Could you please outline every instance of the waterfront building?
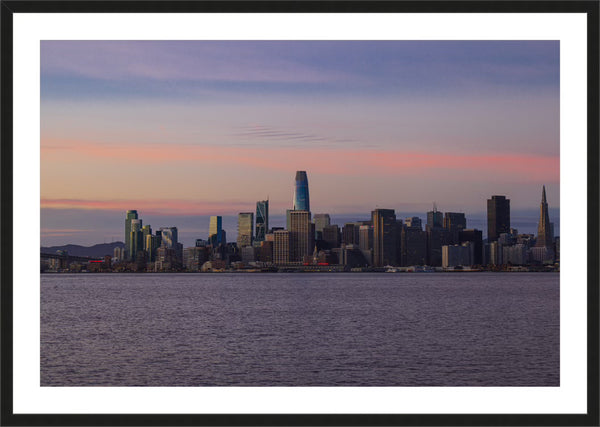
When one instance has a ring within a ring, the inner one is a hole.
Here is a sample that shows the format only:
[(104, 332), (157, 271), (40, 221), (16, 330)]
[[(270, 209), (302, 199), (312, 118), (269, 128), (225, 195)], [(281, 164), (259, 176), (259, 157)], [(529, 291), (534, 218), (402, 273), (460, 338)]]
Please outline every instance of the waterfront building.
[(241, 257), (242, 262), (247, 263), (253, 262), (256, 261), (256, 257), (257, 249), (259, 249), (252, 246), (245, 246), (240, 249)]
[(523, 265), (528, 264), (528, 251), (526, 246), (522, 244), (517, 244), (510, 246), (503, 246), (502, 250), (503, 252), (503, 258), (504, 264), (518, 265)]
[(176, 270), (180, 268), (181, 264), (178, 258), (176, 249), (172, 247), (162, 246), (156, 250), (156, 260), (154, 264), (155, 271), (169, 271)]
[(309, 256), (313, 253), (314, 247), (314, 225), (311, 221), (311, 215), (309, 211), (303, 210), (294, 210), (290, 212), (290, 227), (288, 231), (290, 232), (290, 260), (293, 262), (301, 262), (304, 256)]
[(269, 230), (269, 202), (270, 201), (266, 200), (256, 202), (256, 232), (255, 241), (260, 242), (265, 241), (265, 237)]
[(472, 265), (473, 253), (473, 246), (470, 242), (466, 242), (460, 245), (444, 245), (442, 248), (442, 267), (446, 268), (450, 267), (463, 266), (469, 267)]
[(251, 246), (252, 244), (253, 231), (254, 215), (252, 212), (248, 212), (244, 213), (238, 213), (238, 229), (237, 244), (238, 248), (242, 248), (246, 246)]
[(324, 226), (322, 233), (322, 240), (326, 242), (326, 243), (330, 249), (340, 247), (341, 237), (339, 227), (337, 224), (332, 224), (330, 225)]
[(397, 249), (398, 237), (395, 211), (392, 209), (375, 209), (372, 213), (373, 235), (373, 264), (377, 267), (383, 267), (387, 265), (398, 265), (398, 253)]
[[(263, 241), (258, 249), (258, 261), (266, 263), (273, 263), (273, 250), (274, 240), (272, 239)], [(271, 233), (270, 236), (274, 236)]]
[(497, 241), (492, 241), (494, 242), (489, 243), (489, 247), (488, 254), (489, 258), (487, 262), (489, 265), (493, 265), (498, 266), (503, 264), (503, 253), (502, 244)]
[(274, 235), (273, 246), (273, 264), (288, 264), (290, 261), (290, 232), (287, 230), (277, 230), (272, 234)]
[(217, 246), (221, 244), (226, 244), (226, 241), (224, 237), (224, 232), (222, 228), (222, 216), (211, 216), (209, 226), (209, 241), (213, 246)]
[(131, 257), (130, 252), (129, 254), (130, 246), (131, 220), (138, 219), (138, 215), (137, 210), (129, 210), (126, 212), (125, 227), (125, 259), (129, 260)]
[(113, 256), (114, 262), (121, 262), (125, 260), (125, 248), (123, 247), (115, 247), (113, 251)]
[(475, 229), (464, 229), (459, 232), (459, 243), (470, 242), (473, 246), (473, 258), (472, 263), (475, 265), (483, 265), (483, 246), (482, 231)]
[(183, 264), (186, 270), (191, 271), (200, 271), (203, 265), (208, 259), (207, 247), (202, 247), (196, 246), (194, 247), (185, 248), (183, 252)]
[(503, 196), (499, 195), (495, 195), (487, 200), (487, 211), (488, 233), (488, 242), (493, 242), (497, 240), (501, 233), (510, 233), (510, 200)]
[(306, 171), (297, 171), (295, 179), (294, 195), (293, 204), (293, 210), (307, 211), (310, 212), (309, 191), (307, 175)]
[(554, 254), (553, 247), (541, 246), (535, 246), (530, 249), (531, 256), (531, 260), (536, 263), (545, 264), (552, 264), (554, 261)]
[(427, 265), (427, 232), (423, 231), (420, 226), (420, 219), (418, 223), (414, 219), (411, 223), (419, 225), (411, 227), (407, 225), (401, 226), (401, 242), (400, 246), (401, 252), (401, 261), (400, 265), (404, 266), (423, 265)]
[(442, 227), (430, 227), (427, 224), (427, 249), (428, 255), (427, 260), (427, 264), (431, 266), (442, 266), (442, 247), (446, 245), (451, 245), (451, 239), (450, 232)]

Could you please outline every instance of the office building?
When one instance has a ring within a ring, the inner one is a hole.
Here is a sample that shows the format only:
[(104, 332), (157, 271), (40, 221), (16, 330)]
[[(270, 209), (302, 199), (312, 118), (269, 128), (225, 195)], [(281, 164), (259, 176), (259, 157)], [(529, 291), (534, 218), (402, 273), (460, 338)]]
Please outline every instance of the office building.
[(437, 207), (434, 202), (432, 211), (427, 212), (427, 219), (426, 228), (427, 230), (435, 228), (442, 228), (443, 226), (443, 213), (438, 211)]
[(331, 225), (330, 215), (326, 213), (319, 213), (314, 215), (313, 219), (315, 226), (315, 238), (320, 240), (323, 239), (323, 231), (324, 227)]
[(359, 228), (359, 246), (362, 251), (367, 251), (373, 248), (373, 225), (361, 225)]
[(147, 253), (149, 263), (150, 262), (154, 262), (156, 259), (156, 251), (161, 245), (161, 235), (157, 234), (156, 235), (148, 234), (145, 237), (144, 245), (144, 249)]
[(216, 246), (222, 244), (226, 244), (224, 236), (224, 232), (222, 228), (222, 216), (211, 216), (209, 226), (209, 241), (211, 245)]
[(383, 267), (387, 265), (398, 265), (398, 238), (397, 225), (395, 211), (392, 209), (377, 209), (372, 212), (373, 236), (373, 264), (377, 267)]
[(326, 244), (329, 249), (340, 247), (341, 241), (341, 235), (338, 224), (332, 224), (330, 225), (324, 226), (322, 233), (322, 239)]
[(473, 247), (470, 242), (466, 242), (460, 245), (446, 245), (442, 247), (442, 267), (446, 268), (451, 267), (461, 266), (468, 267), (472, 265), (473, 253)]
[(159, 230), (161, 238), (161, 246), (166, 247), (175, 248), (178, 241), (178, 232), (177, 227), (160, 227)]
[(130, 253), (130, 246), (131, 220), (138, 219), (138, 215), (137, 210), (129, 210), (126, 212), (125, 227), (125, 259), (129, 260), (131, 258)]
[(272, 256), (274, 264), (288, 264), (290, 261), (290, 232), (286, 230), (276, 230), (273, 234), (273, 254)]
[[(401, 254), (401, 266), (426, 265), (427, 263), (427, 233), (420, 228), (420, 219), (417, 226), (411, 227), (407, 225), (401, 226), (401, 242), (400, 246)], [(417, 224), (414, 220), (412, 224)]]
[(523, 265), (528, 264), (528, 251), (526, 246), (522, 244), (517, 244), (510, 246), (503, 246), (502, 250), (503, 252), (503, 258), (504, 264), (517, 265)]
[(510, 200), (504, 196), (494, 195), (492, 198), (487, 200), (487, 210), (488, 232), (488, 242), (496, 242), (501, 233), (510, 233)]
[(307, 175), (306, 171), (297, 171), (295, 179), (294, 195), (293, 204), (293, 210), (310, 211), (309, 192)]
[(255, 241), (260, 242), (265, 241), (265, 237), (269, 230), (269, 202), (270, 201), (266, 200), (256, 202), (256, 230)]
[(342, 228), (342, 243), (346, 245), (352, 244), (357, 245), (359, 244), (359, 229), (360, 225), (357, 223), (346, 223)]
[(313, 253), (314, 247), (314, 225), (311, 221), (311, 213), (305, 210), (294, 210), (290, 212), (290, 226), (289, 230), (290, 236), (290, 260), (293, 262), (301, 262), (305, 256), (309, 256)]
[(473, 258), (472, 263), (475, 265), (483, 265), (483, 246), (482, 231), (475, 229), (464, 229), (459, 232), (459, 243), (470, 242), (473, 246)]
[(142, 227), (142, 219), (131, 219), (130, 224), (131, 232), (130, 230), (129, 247), (128, 256), (131, 261), (136, 261), (138, 252), (143, 251), (144, 245)]
[(252, 245), (253, 230), (254, 218), (254, 214), (251, 212), (244, 213), (238, 213), (238, 229), (237, 244), (239, 248)]

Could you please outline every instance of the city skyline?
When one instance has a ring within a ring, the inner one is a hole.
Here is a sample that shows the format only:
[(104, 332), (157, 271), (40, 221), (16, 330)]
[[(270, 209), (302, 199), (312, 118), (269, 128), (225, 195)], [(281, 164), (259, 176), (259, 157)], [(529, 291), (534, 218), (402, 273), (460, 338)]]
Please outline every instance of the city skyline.
[[(290, 208), (288, 170), (311, 170), (311, 210), (338, 216), (362, 216), (376, 205), (408, 213), (427, 212), (435, 201), (443, 210), (476, 214), (484, 211), (479, 201), (493, 194), (507, 194), (514, 210), (529, 209), (542, 184), (548, 184), (548, 198), (559, 207), (559, 42), (485, 41), (457, 42), (129, 42), (43, 41), (41, 48), (41, 172), (42, 244), (60, 238), (80, 242), (90, 221), (109, 231), (110, 215), (133, 207), (158, 218), (173, 218), (166, 225), (206, 215), (233, 216), (256, 209), (247, 200), (269, 200), (273, 220)], [(95, 242), (112, 236), (103, 230)]]

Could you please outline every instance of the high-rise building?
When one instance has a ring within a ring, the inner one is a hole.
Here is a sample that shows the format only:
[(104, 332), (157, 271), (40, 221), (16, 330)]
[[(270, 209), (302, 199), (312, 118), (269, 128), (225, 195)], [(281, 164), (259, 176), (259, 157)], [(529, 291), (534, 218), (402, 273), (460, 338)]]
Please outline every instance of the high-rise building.
[(342, 229), (342, 242), (347, 245), (352, 244), (359, 245), (359, 231), (360, 223), (346, 223)]
[(427, 233), (421, 229), (419, 219), (419, 227), (406, 225), (401, 228), (401, 242), (400, 246), (401, 250), (401, 265), (405, 266), (422, 265), (427, 265)]
[(322, 239), (326, 242), (329, 249), (338, 248), (340, 247), (340, 240), (341, 242), (340, 233), (340, 227), (336, 224), (330, 224), (323, 227), (323, 232)]
[(395, 211), (392, 209), (377, 209), (372, 212), (373, 236), (373, 264), (377, 267), (382, 267), (388, 265), (398, 265), (398, 237)]
[(290, 227), (288, 231), (290, 232), (290, 260), (293, 262), (298, 262), (303, 261), (304, 256), (308, 256), (312, 254), (314, 249), (314, 225), (311, 221), (311, 215), (309, 211), (303, 210), (294, 210), (290, 212)]
[(247, 212), (243, 213), (238, 213), (238, 231), (237, 244), (239, 248), (252, 245), (254, 214), (251, 212)]
[(269, 230), (269, 202), (270, 201), (266, 200), (256, 202), (256, 230), (255, 241), (260, 242), (265, 241), (265, 237)]
[(406, 217), (404, 222), (407, 228), (422, 230), (422, 222), (420, 218), (418, 217), (408, 217), (407, 219)]
[(369, 250), (373, 248), (373, 225), (361, 225), (359, 228), (359, 245), (360, 249), (364, 251)]
[(323, 231), (324, 227), (331, 225), (330, 215), (326, 213), (319, 213), (314, 215), (313, 219), (315, 226), (315, 235), (318, 240), (323, 239)]
[(225, 244), (225, 240), (223, 235), (222, 222), (222, 216), (211, 216), (209, 226), (209, 239), (210, 243), (214, 246), (218, 246), (220, 244)]
[(137, 256), (138, 252), (143, 250), (144, 245), (142, 227), (142, 219), (132, 219), (130, 223), (131, 228), (129, 242), (129, 249), (128, 253), (129, 255), (129, 259), (135, 261)]
[(446, 212), (444, 216), (443, 224), (444, 228), (448, 230), (450, 234), (450, 241), (453, 245), (459, 243), (459, 235), (460, 231), (466, 228), (466, 218), (464, 213)]
[(473, 264), (478, 265), (482, 265), (484, 262), (483, 255), (482, 232), (481, 230), (473, 229), (464, 229), (459, 232), (459, 241), (461, 244), (465, 242), (470, 242), (473, 246)]
[(144, 249), (148, 255), (148, 261), (152, 262), (156, 260), (156, 251), (161, 245), (161, 235), (157, 233), (155, 236), (150, 234), (145, 236)]
[(296, 171), (295, 184), (293, 204), (293, 210), (299, 210), (306, 211), (310, 212), (309, 193), (307, 174), (306, 171)]
[(538, 231), (537, 236), (536, 247), (554, 247), (553, 224), (549, 221), (548, 206), (546, 196), (545, 186), (543, 186), (542, 197), (540, 205), (540, 216), (538, 226)]
[(273, 246), (273, 264), (286, 264), (290, 262), (290, 232), (286, 230), (277, 230), (272, 234), (274, 235)]
[(494, 195), (492, 198), (487, 200), (487, 210), (488, 232), (488, 241), (491, 242), (497, 241), (498, 237), (503, 233), (510, 233), (510, 200), (504, 196)]
[(177, 227), (162, 227), (159, 229), (161, 237), (161, 246), (171, 248), (176, 248), (178, 241), (178, 232)]
[(427, 220), (426, 229), (428, 230), (434, 228), (442, 228), (443, 226), (443, 213), (438, 211), (437, 208), (436, 204), (434, 203), (432, 211), (427, 212)]
[(137, 210), (129, 210), (126, 212), (125, 227), (125, 259), (129, 259), (131, 258), (129, 250), (130, 250), (130, 242), (131, 224), (131, 220), (138, 219), (138, 215)]

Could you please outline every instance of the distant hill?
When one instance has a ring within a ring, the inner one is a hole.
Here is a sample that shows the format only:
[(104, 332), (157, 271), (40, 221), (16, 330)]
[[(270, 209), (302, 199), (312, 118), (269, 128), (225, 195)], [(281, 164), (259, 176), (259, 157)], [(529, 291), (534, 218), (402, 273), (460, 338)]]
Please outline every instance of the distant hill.
[(89, 247), (71, 244), (61, 246), (41, 247), (41, 253), (46, 253), (55, 254), (58, 250), (67, 251), (70, 255), (92, 257), (102, 257), (106, 255), (113, 255), (114, 247), (124, 247), (124, 242), (113, 242), (109, 243), (97, 244)]

